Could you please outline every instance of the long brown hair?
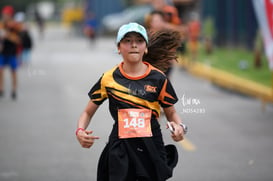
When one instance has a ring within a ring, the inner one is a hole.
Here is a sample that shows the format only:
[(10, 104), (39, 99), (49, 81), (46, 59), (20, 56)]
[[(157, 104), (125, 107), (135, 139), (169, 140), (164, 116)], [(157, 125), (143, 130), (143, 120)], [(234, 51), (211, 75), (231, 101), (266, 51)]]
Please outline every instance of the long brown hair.
[(181, 37), (179, 32), (169, 29), (165, 29), (159, 31), (153, 32), (149, 32), (149, 34), (148, 53), (143, 56), (143, 60), (149, 63), (160, 70), (164, 72), (171, 66), (171, 61), (169, 61), (177, 58), (176, 53), (176, 49), (180, 46), (181, 42)]

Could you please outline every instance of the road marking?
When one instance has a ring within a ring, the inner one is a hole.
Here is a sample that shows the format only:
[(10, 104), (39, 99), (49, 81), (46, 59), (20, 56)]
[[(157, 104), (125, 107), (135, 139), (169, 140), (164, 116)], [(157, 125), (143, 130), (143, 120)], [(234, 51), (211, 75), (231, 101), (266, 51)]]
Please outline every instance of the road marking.
[(188, 140), (188, 139), (184, 138), (185, 139), (179, 142), (186, 151), (195, 151), (196, 150), (196, 146), (191, 142)]

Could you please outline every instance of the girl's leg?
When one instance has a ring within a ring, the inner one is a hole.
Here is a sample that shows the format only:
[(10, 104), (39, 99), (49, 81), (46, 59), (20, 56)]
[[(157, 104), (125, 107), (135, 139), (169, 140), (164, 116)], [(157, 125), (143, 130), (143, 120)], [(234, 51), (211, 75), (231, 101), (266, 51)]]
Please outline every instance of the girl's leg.
[(16, 70), (11, 70), (12, 80), (12, 95), (11, 93), (12, 99), (16, 99), (16, 95), (17, 85), (17, 75)]
[(11, 95), (12, 99), (16, 99), (17, 82), (17, 75), (18, 61), (16, 57), (17, 56), (12, 56), (10, 57), (9, 58), (11, 71), (12, 85), (12, 90)]

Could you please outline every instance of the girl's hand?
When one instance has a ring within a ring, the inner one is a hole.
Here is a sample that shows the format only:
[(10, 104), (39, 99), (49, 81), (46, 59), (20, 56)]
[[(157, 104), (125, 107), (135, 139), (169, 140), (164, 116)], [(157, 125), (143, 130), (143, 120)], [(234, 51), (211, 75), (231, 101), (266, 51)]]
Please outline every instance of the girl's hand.
[(177, 142), (180, 141), (182, 141), (184, 138), (184, 133), (183, 129), (180, 125), (173, 122), (170, 122), (170, 123), (174, 130), (171, 135), (173, 140)]
[(93, 131), (83, 130), (79, 130), (77, 134), (77, 138), (79, 142), (83, 148), (90, 148), (94, 143), (96, 139), (99, 139), (99, 137), (90, 135), (94, 132)]

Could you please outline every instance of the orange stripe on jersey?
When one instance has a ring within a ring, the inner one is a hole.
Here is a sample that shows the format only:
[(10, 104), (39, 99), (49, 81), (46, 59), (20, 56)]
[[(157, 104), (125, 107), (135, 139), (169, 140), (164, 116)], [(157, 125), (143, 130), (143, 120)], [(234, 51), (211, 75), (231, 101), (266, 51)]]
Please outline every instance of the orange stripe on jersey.
[(166, 101), (163, 99), (166, 97), (173, 99), (176, 99), (172, 96), (167, 92), (166, 93), (167, 80), (165, 80), (165, 81), (159, 96), (159, 100), (163, 103), (167, 105), (171, 105), (169, 106), (173, 105), (173, 104)]
[(151, 70), (155, 70), (165, 75), (165, 73), (164, 72), (157, 68), (152, 65), (151, 66), (150, 64)]
[(102, 87), (106, 88), (104, 87), (110, 87), (124, 92), (128, 92), (129, 90), (129, 89), (122, 85), (121, 85), (114, 80), (113, 76), (113, 72), (116, 70), (117, 66), (110, 71), (106, 73), (105, 74), (102, 79), (102, 83), (101, 81)]

